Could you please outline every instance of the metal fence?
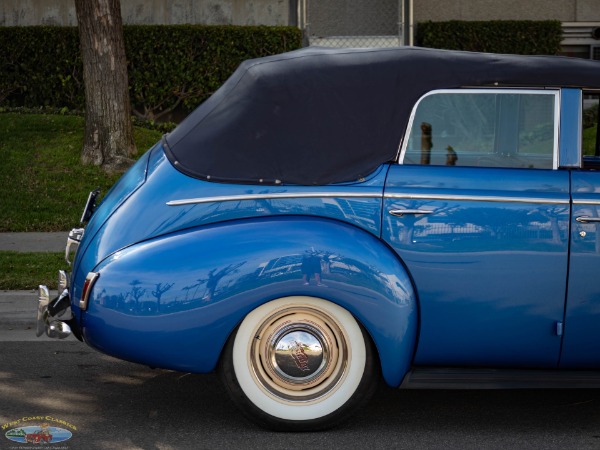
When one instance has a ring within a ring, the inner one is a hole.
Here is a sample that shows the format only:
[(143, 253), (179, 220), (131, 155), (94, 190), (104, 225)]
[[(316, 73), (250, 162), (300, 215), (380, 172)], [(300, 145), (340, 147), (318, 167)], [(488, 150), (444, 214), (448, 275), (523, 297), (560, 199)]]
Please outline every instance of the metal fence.
[(411, 3), (404, 0), (305, 0), (300, 2), (306, 35), (309, 45), (332, 47), (392, 47), (402, 45), (405, 41), (403, 23), (408, 23), (409, 12), (406, 7)]

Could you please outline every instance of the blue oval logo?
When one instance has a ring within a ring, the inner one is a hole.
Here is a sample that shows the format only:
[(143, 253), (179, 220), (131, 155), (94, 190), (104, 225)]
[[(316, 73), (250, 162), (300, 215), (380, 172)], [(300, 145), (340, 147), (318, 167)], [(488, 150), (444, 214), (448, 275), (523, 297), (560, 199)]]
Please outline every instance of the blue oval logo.
[(43, 424), (40, 426), (30, 426), (14, 428), (6, 432), (5, 437), (10, 440), (18, 443), (41, 444), (49, 444), (63, 442), (68, 440), (73, 436), (71, 432), (62, 428), (49, 426), (48, 424)]

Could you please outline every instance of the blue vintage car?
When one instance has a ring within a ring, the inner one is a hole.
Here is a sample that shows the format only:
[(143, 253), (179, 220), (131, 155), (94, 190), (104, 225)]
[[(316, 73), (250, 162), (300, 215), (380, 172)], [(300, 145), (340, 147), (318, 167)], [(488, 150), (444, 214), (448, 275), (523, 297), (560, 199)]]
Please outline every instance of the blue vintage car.
[(62, 338), (70, 332), (103, 353), (150, 366), (196, 373), (219, 371), (233, 400), (249, 418), (272, 429), (320, 429), (335, 425), (367, 400), (381, 376), (390, 387), (447, 387), (598, 386), (600, 363), (600, 284), (596, 264), (600, 264), (600, 145), (597, 108), (600, 89), (600, 63), (559, 57), (527, 57), (418, 49), (340, 50), (312, 48), (245, 62), (216, 93), (144, 155), (95, 207), (97, 193), (91, 193), (82, 220), (87, 226), (69, 233), (67, 258), (77, 246), (70, 273), (61, 272), (59, 297), (51, 301), (46, 287), (40, 286), (39, 333)]

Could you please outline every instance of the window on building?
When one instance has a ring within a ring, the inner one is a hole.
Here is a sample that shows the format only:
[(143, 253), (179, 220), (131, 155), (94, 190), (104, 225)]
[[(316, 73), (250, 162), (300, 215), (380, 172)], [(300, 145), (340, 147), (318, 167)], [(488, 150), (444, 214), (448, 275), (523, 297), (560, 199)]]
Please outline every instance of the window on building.
[(557, 91), (458, 90), (454, 91), (437, 91), (423, 97), (416, 106), (411, 118), (409, 135), (402, 154), (402, 163), (407, 164), (491, 167), (515, 167), (552, 169), (554, 165), (558, 126), (556, 114)]
[(584, 59), (593, 59), (593, 46), (587, 45), (563, 45), (559, 54), (562, 56), (574, 57)]

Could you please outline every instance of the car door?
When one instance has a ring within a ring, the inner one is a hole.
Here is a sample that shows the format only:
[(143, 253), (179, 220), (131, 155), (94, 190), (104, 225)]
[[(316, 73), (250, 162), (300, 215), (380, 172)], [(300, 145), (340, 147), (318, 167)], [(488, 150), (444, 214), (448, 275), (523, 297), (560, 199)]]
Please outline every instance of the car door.
[[(571, 176), (572, 192), (571, 247), (570, 254), (568, 292), (566, 310), (564, 340), (560, 364), (561, 368), (580, 369), (600, 369), (600, 281), (598, 277), (600, 262), (600, 143), (598, 137), (598, 115), (591, 112), (598, 107), (600, 94), (596, 93), (582, 95), (581, 91), (571, 90), (570, 100), (576, 102), (571, 106), (572, 114), (568, 115), (574, 120), (570, 127), (575, 130), (572, 148), (581, 149), (580, 157), (576, 164), (581, 168), (572, 170)], [(581, 121), (582, 116), (581, 112), (582, 106), (585, 120)]]
[(557, 170), (559, 92), (550, 90), (463, 89), (432, 92), (421, 99), (413, 111), (398, 164), (390, 168), (385, 190), (382, 235), (406, 265), (413, 279), (419, 300), (420, 329), (414, 365), (556, 367), (559, 359), (567, 274), (569, 229), (569, 172)]

